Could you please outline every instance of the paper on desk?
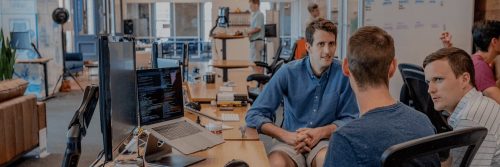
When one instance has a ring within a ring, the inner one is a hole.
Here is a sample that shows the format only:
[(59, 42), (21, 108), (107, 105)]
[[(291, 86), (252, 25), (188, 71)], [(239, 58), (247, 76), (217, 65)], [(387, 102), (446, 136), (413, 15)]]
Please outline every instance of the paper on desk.
[(224, 92), (232, 92), (233, 90), (233, 88), (231, 87), (225, 86), (221, 86), (219, 89), (219, 91)]
[(233, 129), (233, 127), (232, 126), (224, 125), (223, 123), (222, 127), (224, 131), (225, 130)]

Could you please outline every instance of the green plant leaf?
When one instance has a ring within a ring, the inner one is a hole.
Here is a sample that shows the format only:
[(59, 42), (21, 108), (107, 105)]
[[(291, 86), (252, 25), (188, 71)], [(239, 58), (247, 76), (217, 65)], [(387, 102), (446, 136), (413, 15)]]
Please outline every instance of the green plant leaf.
[(3, 29), (0, 29), (0, 40), (1, 44), (0, 49), (0, 80), (11, 79), (13, 75), (14, 71), (14, 67), (16, 58), (16, 50), (10, 47), (9, 43), (10, 39), (3, 34)]

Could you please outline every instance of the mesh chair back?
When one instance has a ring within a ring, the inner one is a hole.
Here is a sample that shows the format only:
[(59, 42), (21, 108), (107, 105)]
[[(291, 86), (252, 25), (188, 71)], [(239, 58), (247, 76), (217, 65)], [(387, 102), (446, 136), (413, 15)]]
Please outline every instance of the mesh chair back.
[(407, 85), (409, 93), (414, 105), (413, 105), (415, 109), (427, 115), (430, 120), (435, 127), (438, 133), (446, 132), (452, 130), (452, 129), (447, 123), (445, 119), (441, 114), (441, 113), (435, 110), (433, 104), (432, 100), (430, 96), (427, 92), (428, 88), (428, 84), (425, 81), (425, 77), (423, 72), (411, 69), (403, 69), (402, 72), (403, 79)]
[[(409, 106), (414, 107), (413, 102), (411, 99), (412, 96), (409, 91), (406, 82), (403, 83), (400, 93), (400, 102), (401, 102)], [(417, 65), (405, 63), (400, 63), (399, 65), (398, 63), (398, 68), (401, 75), (403, 75), (402, 69), (411, 69), (423, 72), (423, 68)]]
[(471, 128), (467, 128), (461, 129), (417, 139), (394, 145), (385, 150), (381, 158), (381, 162), (383, 167), (407, 166), (415, 158), (432, 155), (438, 152), (460, 147), (467, 146), (467, 149), (460, 164), (461, 167), (469, 166), (473, 158), (487, 134), (487, 129), (483, 127), (473, 127)]

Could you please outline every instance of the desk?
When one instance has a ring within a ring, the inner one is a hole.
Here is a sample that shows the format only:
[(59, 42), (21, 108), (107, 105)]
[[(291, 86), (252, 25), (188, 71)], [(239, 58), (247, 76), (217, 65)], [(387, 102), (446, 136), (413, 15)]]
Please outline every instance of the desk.
[(48, 89), (47, 64), (53, 58), (48, 58), (44, 57), (44, 58), (31, 59), (27, 60), (16, 60), (16, 63), (21, 64), (40, 64), (43, 66), (44, 76), (44, 81), (45, 87), (44, 85), (45, 91), (45, 97), (41, 100), (46, 100), (50, 98), (51, 98), (48, 93), (49, 91)]
[(245, 37), (241, 35), (242, 36), (226, 35), (214, 35), (213, 38), (216, 39), (221, 39), (222, 41), (222, 50), (223, 60), (226, 60), (226, 40), (231, 39), (240, 39)]
[(203, 161), (196, 164), (192, 165), (194, 167), (203, 166), (218, 167), (222, 167), (229, 161), (233, 159), (239, 159), (244, 161), (248, 163), (250, 167), (265, 167), (269, 166), (267, 155), (264, 148), (264, 144), (260, 141), (227, 141), (224, 143), (216, 146), (210, 149), (200, 152), (191, 155), (198, 156), (207, 157), (207, 159)]
[[(189, 83), (187, 85), (187, 89), (190, 100), (194, 102), (210, 103), (211, 101), (216, 99), (216, 95), (222, 85), (223, 86), (222, 80), (220, 78), (216, 78), (216, 82), (213, 84), (208, 84), (202, 81), (201, 82)], [(247, 85), (250, 84), (250, 86), (255, 86), (255, 83), (249, 83), (245, 80), (247, 76), (253, 73), (251, 70), (246, 70), (240, 69), (242, 70), (235, 70), (229, 75), (234, 83), (233, 92), (243, 94), (247, 94)]]
[[(240, 126), (246, 126), (245, 119), (245, 115), (250, 106), (240, 107), (234, 107), (234, 111), (220, 111), (217, 106), (212, 106), (209, 104), (201, 104), (201, 112), (214, 117), (221, 118), (222, 113), (238, 114), (240, 119), (238, 122), (225, 122), (222, 124), (233, 127), (233, 129), (223, 130), (223, 133), (222, 133), (224, 140), (228, 141), (229, 140), (252, 140), (257, 141), (259, 140), (259, 136), (256, 129), (251, 128), (247, 128), (245, 133), (245, 137), (242, 139), (241, 132), (239, 129)], [(195, 121), (197, 116), (189, 112), (185, 112), (185, 117)], [(212, 120), (200, 116), (201, 124), (205, 125)]]
[[(206, 159), (190, 166), (197, 167), (223, 167), (225, 164), (233, 159), (237, 159), (242, 160), (248, 163), (250, 167), (266, 167), (270, 166), (268, 162), (269, 162), (264, 148), (264, 144), (260, 141), (225, 141), (225, 142), (214, 147), (209, 149), (191, 154), (189, 155), (201, 157), (207, 158)], [(121, 155), (115, 159), (123, 159), (135, 158), (135, 155)], [(112, 161), (103, 166), (108, 167), (112, 167), (115, 165)], [(103, 159), (100, 159), (95, 166), (99, 166), (103, 164)], [(150, 166), (149, 164), (145, 163), (146, 167)]]
[(215, 61), (209, 62), (209, 66), (212, 66), (217, 68), (221, 68), (223, 71), (223, 82), (227, 82), (228, 80), (228, 69), (239, 68), (247, 68), (252, 65), (254, 64), (247, 60), (217, 60)]

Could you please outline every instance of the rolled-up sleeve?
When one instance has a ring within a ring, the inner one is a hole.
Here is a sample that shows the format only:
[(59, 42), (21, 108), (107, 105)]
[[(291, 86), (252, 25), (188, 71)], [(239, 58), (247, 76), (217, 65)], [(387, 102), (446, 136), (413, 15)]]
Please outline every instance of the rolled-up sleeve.
[(359, 111), (353, 90), (351, 88), (349, 82), (344, 82), (343, 90), (340, 95), (340, 101), (337, 114), (337, 120), (333, 121), (333, 124), (337, 125), (337, 127), (341, 127), (348, 123), (357, 118), (359, 118)]
[(273, 123), (276, 117), (276, 110), (279, 106), (283, 98), (283, 94), (285, 93), (287, 82), (286, 72), (287, 66), (283, 65), (265, 86), (263, 90), (259, 95), (248, 112), (246, 114), (245, 120), (248, 127), (255, 128), (260, 133), (262, 133), (261, 126), (266, 123)]

